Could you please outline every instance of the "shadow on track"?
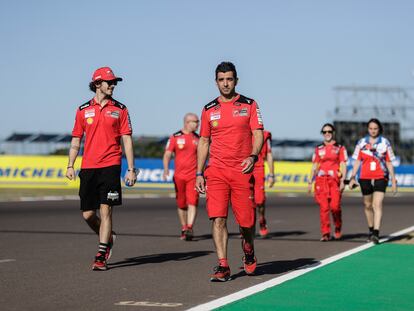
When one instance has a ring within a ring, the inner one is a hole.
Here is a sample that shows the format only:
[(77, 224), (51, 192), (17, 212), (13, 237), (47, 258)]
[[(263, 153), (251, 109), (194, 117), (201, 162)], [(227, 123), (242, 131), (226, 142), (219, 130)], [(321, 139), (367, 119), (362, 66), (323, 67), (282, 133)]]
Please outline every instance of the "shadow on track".
[[(255, 276), (266, 275), (278, 274), (282, 274), (293, 270), (297, 270), (303, 268), (311, 266), (319, 265), (321, 263), (313, 258), (298, 258), (300, 259), (290, 260), (274, 261), (261, 263), (259, 262), (256, 269)], [(233, 280), (237, 278), (243, 276), (247, 276), (242, 267), (240, 267), (241, 271), (231, 276)]]
[(190, 260), (199, 257), (208, 255), (214, 252), (210, 251), (195, 251), (193, 252), (169, 253), (154, 254), (135, 257), (127, 258), (125, 260), (112, 263), (109, 263), (108, 266), (110, 269), (126, 267), (145, 264), (154, 264), (161, 263), (169, 261), (181, 261)]

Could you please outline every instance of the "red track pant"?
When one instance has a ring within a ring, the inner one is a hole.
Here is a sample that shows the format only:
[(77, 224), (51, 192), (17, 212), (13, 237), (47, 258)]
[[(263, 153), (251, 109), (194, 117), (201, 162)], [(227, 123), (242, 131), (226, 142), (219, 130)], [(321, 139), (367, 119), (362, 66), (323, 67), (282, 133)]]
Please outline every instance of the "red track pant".
[(342, 225), (341, 208), (341, 193), (339, 189), (339, 183), (337, 179), (330, 176), (321, 176), (316, 178), (315, 185), (315, 201), (319, 204), (320, 208), (320, 221), (321, 231), (322, 235), (326, 234), (330, 234), (331, 230), (330, 225), (330, 211), (332, 214), (333, 219), (335, 226), (335, 230), (341, 230)]

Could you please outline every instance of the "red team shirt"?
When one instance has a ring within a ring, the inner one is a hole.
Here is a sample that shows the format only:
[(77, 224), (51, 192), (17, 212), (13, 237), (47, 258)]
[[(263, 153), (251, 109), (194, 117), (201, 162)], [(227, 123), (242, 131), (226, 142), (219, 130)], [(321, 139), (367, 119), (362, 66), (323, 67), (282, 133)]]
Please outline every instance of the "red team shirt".
[(390, 162), (396, 159), (390, 143), (385, 137), (379, 136), (376, 143), (372, 145), (369, 142), (369, 136), (366, 136), (358, 141), (353, 154), (352, 158), (356, 160), (360, 160), (362, 164), (360, 174), (360, 179), (382, 179), (388, 177), (388, 170), (386, 166), (386, 162)]
[(175, 170), (174, 174), (175, 176), (187, 179), (189, 178), (193, 179), (196, 178), (197, 160), (197, 148), (199, 137), (196, 133), (185, 134), (181, 130), (170, 136), (168, 143), (167, 141), (166, 150), (176, 153), (175, 154)]
[(206, 105), (202, 111), (200, 136), (205, 137), (210, 137), (210, 152), (209, 165), (213, 167), (222, 168), (232, 168), (241, 169), (241, 162), (250, 155), (252, 151), (252, 130), (263, 129), (263, 123), (259, 107), (255, 101), (239, 94), (231, 102), (221, 102), (218, 98)]
[(322, 144), (316, 147), (315, 150), (312, 161), (314, 163), (318, 163), (319, 167), (317, 171), (317, 176), (331, 176), (337, 178), (340, 170), (340, 163), (343, 162), (347, 163), (348, 157), (345, 147), (336, 143), (330, 144)]
[(132, 129), (128, 112), (126, 106), (112, 99), (108, 101), (106, 105), (102, 107), (93, 99), (79, 107), (76, 113), (75, 125), (72, 132), (72, 136), (82, 138), (85, 133), (84, 151), (81, 168), (100, 168), (115, 165), (121, 165), (122, 152), (120, 139), (122, 135), (132, 135)]

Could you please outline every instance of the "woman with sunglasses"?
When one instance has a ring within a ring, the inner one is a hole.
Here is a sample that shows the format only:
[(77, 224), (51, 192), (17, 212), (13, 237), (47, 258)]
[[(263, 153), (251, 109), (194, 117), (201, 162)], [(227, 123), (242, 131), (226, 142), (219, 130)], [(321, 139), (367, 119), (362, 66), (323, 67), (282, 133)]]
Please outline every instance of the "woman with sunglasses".
[(320, 210), (320, 227), (322, 236), (321, 241), (324, 242), (331, 240), (330, 214), (331, 212), (335, 226), (334, 233), (334, 239), (341, 239), (342, 235), (341, 199), (344, 186), (344, 181), (346, 174), (346, 163), (348, 158), (346, 148), (339, 144), (334, 140), (335, 136), (335, 128), (331, 123), (325, 123), (320, 131), (323, 136), (323, 143), (317, 146), (315, 149), (312, 160), (313, 163), (309, 183), (309, 192), (311, 194), (313, 183), (315, 183), (314, 191), (315, 201), (319, 204)]
[(395, 158), (390, 142), (381, 135), (383, 131), (383, 127), (381, 123), (378, 119), (372, 119), (367, 122), (368, 135), (358, 141), (353, 154), (354, 163), (349, 185), (351, 190), (356, 183), (355, 177), (361, 164), (361, 170), (359, 176), (359, 182), (363, 196), (363, 200), (365, 208), (365, 213), (369, 229), (368, 240), (375, 244), (379, 244), (379, 232), (381, 223), (383, 203), (384, 198), (389, 179), (391, 178), (392, 190), (395, 195), (397, 191), (397, 183), (392, 162)]

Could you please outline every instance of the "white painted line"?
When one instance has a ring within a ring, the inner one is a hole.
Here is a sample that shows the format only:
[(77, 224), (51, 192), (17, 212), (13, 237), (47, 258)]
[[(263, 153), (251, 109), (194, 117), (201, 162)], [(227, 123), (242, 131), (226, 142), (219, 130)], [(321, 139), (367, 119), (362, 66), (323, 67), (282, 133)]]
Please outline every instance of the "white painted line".
[[(318, 264), (309, 266), (305, 268), (300, 268), (294, 271), (267, 281), (242, 290), (238, 292), (220, 298), (188, 309), (188, 311), (203, 311), (215, 309), (244, 298), (280, 284), (298, 277), (346, 257), (375, 246), (373, 243), (368, 243), (355, 248), (322, 260)], [(392, 238), (414, 231), (414, 226), (413, 226), (391, 234), (387, 237), (380, 240), (381, 243), (389, 240)]]
[(13, 259), (2, 259), (4, 260), (0, 260), (0, 264), (2, 263), (13, 262), (17, 260)]
[(141, 306), (150, 307), (163, 307), (170, 308), (179, 307), (183, 305), (182, 303), (161, 303), (157, 302), (141, 301), (135, 302), (137, 301), (122, 301), (118, 303), (115, 303), (115, 305), (120, 306), (128, 306), (143, 307)]

